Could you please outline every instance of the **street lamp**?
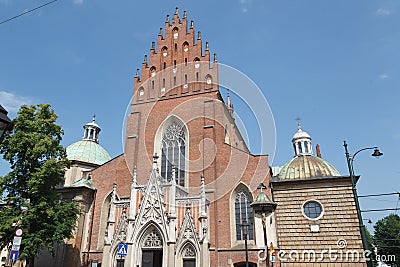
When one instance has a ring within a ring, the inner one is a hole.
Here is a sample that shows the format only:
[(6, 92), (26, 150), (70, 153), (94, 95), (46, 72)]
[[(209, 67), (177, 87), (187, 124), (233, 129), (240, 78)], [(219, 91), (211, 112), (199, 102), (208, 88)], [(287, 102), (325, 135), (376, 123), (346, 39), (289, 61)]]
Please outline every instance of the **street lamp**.
[(240, 225), (242, 228), (242, 230), (245, 242), (245, 255), (246, 265), (244, 266), (249, 267), (248, 252), (248, 246), (247, 242), (248, 230), (249, 224), (247, 222), (243, 221), (244, 222)]
[[(260, 183), (258, 187), (256, 188), (260, 190), (260, 192), (257, 196), (254, 202), (249, 205), (254, 209), (255, 214), (256, 213), (261, 214), (262, 218), (263, 231), (264, 235), (264, 242), (267, 247), (268, 243), (266, 229), (267, 225), (266, 220), (267, 214), (270, 214), (274, 212), (277, 206), (277, 204), (269, 199), (267, 195), (263, 190), (267, 188), (263, 183)], [(269, 266), (269, 249), (266, 248), (265, 254), (266, 262), (266, 266)]]
[(7, 115), (8, 113), (0, 104), (0, 142), (2, 138), (5, 132), (5, 131), (13, 129), (12, 128), (12, 124), (11, 120), (10, 120)]
[[(364, 225), (361, 213), (357, 193), (355, 178), (353, 165), (355, 156), (360, 152), (366, 150), (374, 150), (374, 151), (371, 156), (378, 157), (379, 157), (383, 155), (383, 153), (379, 151), (380, 150), (376, 147), (369, 147), (361, 149), (356, 152), (352, 155), (349, 154), (346, 141), (344, 141), (345, 154), (346, 156), (349, 172), (351, 181), (355, 204), (356, 204), (357, 215), (358, 217), (360, 230), (363, 246), (364, 251), (368, 250), (368, 245), (366, 237), (365, 229), (365, 225)], [(366, 262), (368, 267), (372, 267), (372, 264), (370, 260)]]

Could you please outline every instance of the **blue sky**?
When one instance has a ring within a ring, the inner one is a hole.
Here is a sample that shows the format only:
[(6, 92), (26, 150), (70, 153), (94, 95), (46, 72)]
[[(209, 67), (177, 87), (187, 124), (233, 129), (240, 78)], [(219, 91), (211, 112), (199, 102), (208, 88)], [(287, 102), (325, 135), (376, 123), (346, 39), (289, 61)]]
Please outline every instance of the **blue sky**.
[[(399, 100), (400, 70), (400, 2), (387, 0), (374, 1), (352, 0), (267, 1), (263, 0), (189, 1), (148, 1), (60, 0), (37, 11), (0, 25), (0, 103), (10, 111), (10, 117), (14, 116), (20, 104), (51, 103), (65, 131), (63, 143), (66, 146), (80, 139), (83, 133), (82, 127), (95, 113), (102, 130), (100, 137), (101, 145), (114, 157), (122, 152), (121, 131), (125, 110), (131, 96), (135, 70), (141, 66), (143, 55), (148, 53), (152, 41), (156, 41), (159, 28), (164, 26), (165, 14), (173, 14), (175, 6), (188, 11), (188, 18), (195, 21), (195, 29), (201, 31), (203, 40), (209, 41), (211, 52), (216, 52), (220, 62), (236, 68), (246, 74), (260, 87), (268, 101), (275, 119), (277, 135), (275, 158), (271, 165), (282, 165), (293, 157), (291, 138), (297, 128), (296, 118), (300, 116), (303, 127), (313, 138), (313, 145), (320, 144), (323, 157), (338, 169), (341, 174), (348, 174), (342, 140), (347, 140), (351, 152), (369, 146), (379, 146), (385, 155), (379, 159), (370, 158), (369, 152), (360, 153), (355, 160), (355, 172), (362, 175), (358, 187), (360, 195), (400, 191), (400, 166), (397, 159), (400, 148)], [(36, 0), (0, 0), (0, 22), (46, 2)], [(360, 201), (363, 209), (396, 207), (397, 196)], [(375, 221), (388, 213), (364, 213), (364, 217)], [(2, 162), (0, 174), (4, 174), (8, 167)], [(250, 148), (256, 154), (259, 150), (256, 143)], [(238, 104), (237, 113), (246, 112)]]

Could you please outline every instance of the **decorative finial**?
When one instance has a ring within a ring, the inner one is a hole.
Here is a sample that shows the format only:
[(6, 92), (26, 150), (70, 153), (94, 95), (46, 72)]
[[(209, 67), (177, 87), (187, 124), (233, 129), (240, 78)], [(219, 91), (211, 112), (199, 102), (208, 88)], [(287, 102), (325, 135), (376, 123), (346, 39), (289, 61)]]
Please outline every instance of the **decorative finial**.
[(153, 157), (153, 163), (157, 163), (157, 161), (159, 157), (156, 152)]
[(298, 117), (294, 120), (298, 121), (298, 132), (301, 132), (302, 131), (301, 126), (301, 119), (302, 118)]
[(139, 77), (139, 69), (137, 69), (136, 72), (135, 77)]
[(143, 63), (147, 65), (147, 54), (146, 56), (145, 54)]
[(114, 181), (113, 188), (112, 199), (114, 203), (116, 199), (116, 195), (117, 183), (118, 182)]
[(170, 21), (170, 16), (168, 15), (166, 15), (166, 23), (168, 23), (169, 25)]
[(176, 185), (176, 173), (177, 169), (175, 165), (172, 165), (172, 172), (171, 183), (174, 185)]
[(203, 173), (201, 176), (200, 194), (201, 197), (200, 202), (200, 207), (201, 217), (206, 217), (206, 200), (205, 185), (205, 181)]
[(132, 179), (133, 185), (135, 185), (137, 184), (137, 168), (135, 164), (133, 172), (133, 181)]
[(217, 62), (217, 55), (218, 54), (214, 53), (214, 62)]
[(209, 49), (209, 44), (210, 43), (206, 42), (206, 46), (205, 50), (208, 51)]
[(178, 15), (179, 9), (177, 6), (175, 9), (175, 15)]
[(190, 28), (193, 29), (194, 27), (194, 21), (191, 21)]
[(258, 190), (259, 188), (262, 193), (263, 191), (263, 190), (267, 188), (263, 183), (260, 183), (257, 188)]
[(155, 42), (153, 41), (152, 43), (151, 50), (155, 50)]
[(234, 108), (233, 110), (233, 105), (230, 98), (230, 91), (231, 90), (227, 89), (227, 102), (226, 104), (230, 113), (232, 116), (233, 118)]
[(198, 31), (198, 40), (202, 39), (201, 38), (201, 33), (202, 32)]
[(159, 34), (157, 35), (162, 36), (163, 28), (160, 28), (159, 33)]
[(186, 9), (183, 14), (183, 19), (186, 19), (187, 18), (187, 14)]
[(96, 119), (96, 114), (94, 114), (92, 120), (94, 123)]

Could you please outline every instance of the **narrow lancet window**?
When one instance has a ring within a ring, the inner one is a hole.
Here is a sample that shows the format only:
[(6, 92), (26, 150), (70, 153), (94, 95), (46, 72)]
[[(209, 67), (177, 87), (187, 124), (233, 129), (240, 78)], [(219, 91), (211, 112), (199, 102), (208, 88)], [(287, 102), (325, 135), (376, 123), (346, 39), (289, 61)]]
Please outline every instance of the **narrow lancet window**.
[[(236, 240), (245, 240), (245, 231), (247, 234), (247, 240), (254, 240), (253, 224), (252, 209), (250, 205), (251, 203), (251, 198), (249, 193), (242, 189), (237, 192), (235, 199), (235, 211), (236, 233)], [(245, 226), (248, 229), (244, 229)]]
[(161, 176), (167, 178), (167, 180), (170, 180), (172, 176), (172, 166), (174, 165), (177, 169), (176, 178), (176, 182), (178, 185), (185, 186), (185, 151), (186, 139), (185, 132), (183, 126), (175, 122), (171, 122), (164, 130), (162, 140), (161, 172)]

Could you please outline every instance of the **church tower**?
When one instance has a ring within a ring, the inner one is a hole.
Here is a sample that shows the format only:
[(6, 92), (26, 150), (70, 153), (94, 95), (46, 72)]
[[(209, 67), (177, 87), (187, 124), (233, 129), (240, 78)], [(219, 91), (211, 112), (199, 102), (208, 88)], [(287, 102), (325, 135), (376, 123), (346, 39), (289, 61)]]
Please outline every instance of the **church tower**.
[[(212, 125), (216, 99), (221, 104), (222, 98), (219, 92), (218, 81), (218, 65), (215, 53), (211, 60), (209, 45), (207, 41), (204, 48), (201, 32), (195, 32), (194, 21), (189, 22), (185, 10), (181, 19), (177, 8), (172, 18), (167, 14), (164, 27), (160, 29), (156, 42), (152, 42), (149, 56), (145, 54), (141, 69), (137, 69), (135, 76), (132, 101), (132, 111), (128, 118), (125, 148), (125, 157), (130, 168), (136, 165), (138, 174), (148, 170), (152, 155), (157, 153), (161, 158), (159, 166), (162, 175), (171, 178), (172, 164), (178, 168), (177, 181), (178, 185), (189, 187), (191, 173), (188, 171), (191, 159), (198, 158), (205, 152), (206, 148), (201, 151), (196, 146), (201, 140), (203, 135), (213, 132), (204, 128), (206, 124)], [(198, 163), (196, 177), (200, 177), (203, 168), (201, 159)], [(189, 128), (194, 128), (199, 138), (189, 138)], [(210, 117), (211, 121), (203, 120), (204, 116)]]

